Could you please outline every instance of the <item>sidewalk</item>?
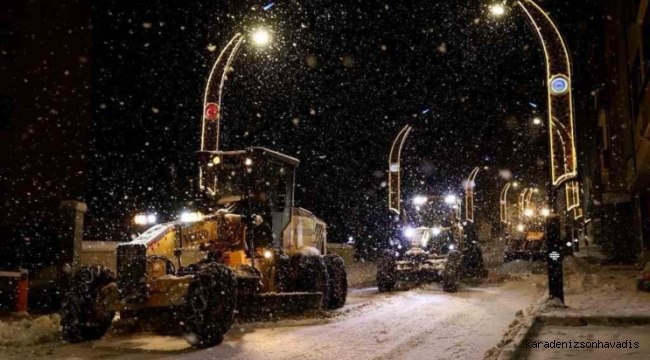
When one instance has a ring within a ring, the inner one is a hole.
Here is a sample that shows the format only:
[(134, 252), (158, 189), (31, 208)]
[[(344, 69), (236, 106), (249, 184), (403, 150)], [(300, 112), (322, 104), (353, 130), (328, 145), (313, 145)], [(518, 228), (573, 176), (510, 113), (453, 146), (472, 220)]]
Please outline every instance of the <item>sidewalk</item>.
[[(622, 358), (634, 360), (647, 359), (650, 352), (650, 293), (637, 291), (635, 280), (639, 270), (633, 266), (601, 266), (591, 261), (598, 257), (594, 248), (583, 252), (583, 247), (581, 256), (565, 259), (564, 270), (565, 308), (557, 307), (558, 303), (540, 302), (518, 321), (527, 324), (519, 329), (517, 334), (510, 334), (512, 345), (508, 350), (500, 353), (499, 359), (519, 359), (538, 360), (572, 358), (599, 359), (607, 360)], [(564, 341), (567, 346), (569, 341), (574, 345), (584, 343), (585, 348), (530, 348), (525, 345), (540, 341), (547, 344)], [(591, 342), (597, 342), (614, 344), (614, 348), (593, 348)], [(539, 285), (546, 287), (546, 275), (541, 275)]]

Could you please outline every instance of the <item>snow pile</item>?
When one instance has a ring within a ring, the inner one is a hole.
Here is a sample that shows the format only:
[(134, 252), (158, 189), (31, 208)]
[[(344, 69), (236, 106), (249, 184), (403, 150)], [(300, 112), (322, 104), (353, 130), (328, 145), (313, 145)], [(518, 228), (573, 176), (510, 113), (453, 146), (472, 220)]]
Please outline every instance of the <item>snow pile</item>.
[(58, 340), (60, 337), (60, 317), (57, 313), (53, 315), (42, 316), (32, 319), (29, 318), (16, 321), (4, 321), (0, 320), (0, 346), (4, 347), (17, 346), (24, 346), (41, 344)]
[(503, 349), (514, 340), (517, 335), (521, 330), (527, 323), (527, 321), (531, 316), (533, 307), (527, 309), (525, 315), (523, 310), (517, 311), (515, 315), (515, 319), (510, 323), (508, 329), (504, 333), (503, 337), (496, 347), (493, 347), (487, 350), (484, 355), (484, 360), (496, 360), (499, 356)]

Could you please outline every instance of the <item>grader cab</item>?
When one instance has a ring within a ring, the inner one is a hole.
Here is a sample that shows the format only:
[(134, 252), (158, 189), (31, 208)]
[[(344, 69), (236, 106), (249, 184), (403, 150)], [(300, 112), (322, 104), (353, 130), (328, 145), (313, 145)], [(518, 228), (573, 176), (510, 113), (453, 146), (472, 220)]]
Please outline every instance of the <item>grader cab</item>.
[(299, 160), (264, 148), (250, 148), (240, 151), (199, 151), (201, 201), (197, 201), (196, 208), (183, 214), (180, 219), (153, 226), (129, 243), (120, 244), (117, 249), (117, 273), (98, 266), (83, 267), (73, 277), (62, 307), (62, 331), (65, 339), (75, 342), (99, 339), (108, 329), (116, 313), (138, 319), (140, 314), (152, 310), (169, 310), (182, 326), (182, 331), (191, 346), (204, 347), (218, 345), (232, 324), (236, 313), (240, 316), (269, 316), (276, 313), (303, 311), (313, 309), (337, 309), (345, 304), (347, 292), (347, 278), (342, 257), (327, 254), (326, 224), (308, 211), (294, 206), (294, 179)]

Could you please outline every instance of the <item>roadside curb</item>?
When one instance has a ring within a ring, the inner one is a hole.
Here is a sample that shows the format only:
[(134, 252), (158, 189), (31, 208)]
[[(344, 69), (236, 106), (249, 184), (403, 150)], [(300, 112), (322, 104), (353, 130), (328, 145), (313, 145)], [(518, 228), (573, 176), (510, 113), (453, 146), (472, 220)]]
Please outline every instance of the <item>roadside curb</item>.
[(515, 360), (519, 358), (523, 349), (524, 349), (526, 340), (530, 339), (538, 329), (540, 325), (539, 316), (534, 315), (526, 319), (523, 326), (522, 326), (517, 334), (512, 341), (502, 349), (497, 359), (500, 360)]

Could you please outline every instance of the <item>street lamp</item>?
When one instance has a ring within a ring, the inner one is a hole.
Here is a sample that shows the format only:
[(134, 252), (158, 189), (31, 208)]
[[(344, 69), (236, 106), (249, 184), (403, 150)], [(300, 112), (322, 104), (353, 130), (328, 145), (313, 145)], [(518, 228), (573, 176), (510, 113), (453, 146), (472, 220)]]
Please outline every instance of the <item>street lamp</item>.
[(541, 215), (544, 217), (546, 217), (550, 215), (550, 210), (547, 208), (543, 208), (541, 211)]
[(259, 46), (266, 46), (270, 42), (270, 38), (271, 38), (270, 34), (266, 29), (260, 28), (253, 32), (252, 37), (253, 43)]
[(498, 4), (498, 3), (490, 6), (489, 8), (492, 15), (499, 17), (505, 14), (506, 11), (504, 6), (502, 4)]
[(542, 123), (542, 119), (538, 117), (535, 117), (533, 120), (533, 124), (536, 125), (541, 125)]
[(446, 204), (451, 205), (455, 204), (456, 202), (456, 196), (451, 194), (446, 196), (444, 200)]

